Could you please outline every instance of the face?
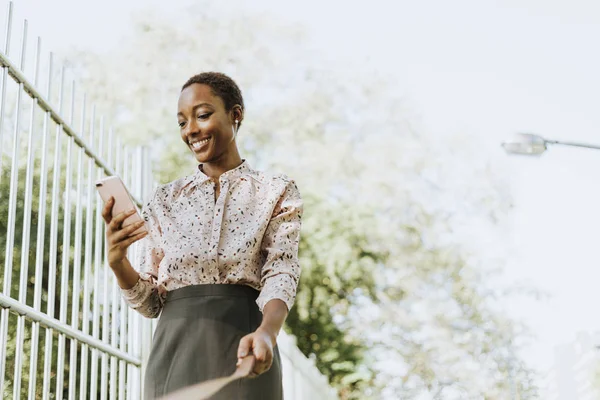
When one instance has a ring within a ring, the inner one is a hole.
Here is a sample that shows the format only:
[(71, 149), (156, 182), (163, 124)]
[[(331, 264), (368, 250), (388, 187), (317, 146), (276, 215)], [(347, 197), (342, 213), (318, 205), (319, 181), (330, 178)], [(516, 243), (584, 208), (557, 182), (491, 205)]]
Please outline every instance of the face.
[(241, 108), (237, 106), (227, 113), (223, 100), (218, 96), (214, 95), (210, 87), (203, 84), (192, 84), (181, 92), (178, 103), (178, 112), (177, 117), (182, 139), (194, 154), (198, 162), (203, 163), (217, 162), (222, 159), (227, 158), (229, 152), (236, 150), (232, 126), (235, 125), (235, 119), (241, 121)]

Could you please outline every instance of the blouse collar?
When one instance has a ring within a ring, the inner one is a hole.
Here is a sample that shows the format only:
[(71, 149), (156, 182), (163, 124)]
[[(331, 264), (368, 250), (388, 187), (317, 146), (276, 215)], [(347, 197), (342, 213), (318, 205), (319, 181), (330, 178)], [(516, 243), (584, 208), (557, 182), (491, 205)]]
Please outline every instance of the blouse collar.
[[(235, 168), (227, 171), (222, 174), (219, 179), (221, 180), (225, 179), (230, 180), (235, 179), (243, 175), (250, 173), (252, 169), (246, 160), (242, 160), (241, 164)], [(202, 164), (199, 164), (197, 168), (197, 173), (193, 175), (193, 179), (198, 181), (198, 183), (203, 183), (211, 179), (211, 178), (204, 173), (202, 169)]]

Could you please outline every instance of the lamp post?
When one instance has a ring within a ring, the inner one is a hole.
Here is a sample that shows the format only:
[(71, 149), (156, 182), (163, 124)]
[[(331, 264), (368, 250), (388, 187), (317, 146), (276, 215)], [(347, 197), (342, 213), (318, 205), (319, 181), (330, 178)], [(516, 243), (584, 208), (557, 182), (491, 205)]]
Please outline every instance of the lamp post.
[(507, 153), (521, 155), (538, 156), (544, 153), (548, 149), (548, 145), (561, 145), (586, 148), (600, 150), (600, 146), (581, 143), (560, 141), (552, 140), (548, 140), (538, 135), (526, 133), (518, 133), (509, 141), (501, 143)]

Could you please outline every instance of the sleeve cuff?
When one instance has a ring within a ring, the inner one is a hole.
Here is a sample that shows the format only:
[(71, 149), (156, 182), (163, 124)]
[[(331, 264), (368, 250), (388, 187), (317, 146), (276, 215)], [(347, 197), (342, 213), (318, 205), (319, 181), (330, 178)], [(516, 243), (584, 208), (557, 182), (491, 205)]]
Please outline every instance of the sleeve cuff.
[(127, 303), (134, 307), (141, 305), (142, 302), (149, 297), (154, 288), (154, 286), (151, 281), (152, 277), (150, 274), (140, 273), (140, 277), (136, 283), (132, 288), (128, 289), (120, 289), (122, 296)]
[(297, 280), (290, 275), (286, 274), (280, 274), (267, 278), (258, 298), (257, 298), (256, 302), (261, 312), (263, 312), (264, 307), (270, 300), (279, 299), (285, 303), (289, 312), (294, 304), (296, 294)]

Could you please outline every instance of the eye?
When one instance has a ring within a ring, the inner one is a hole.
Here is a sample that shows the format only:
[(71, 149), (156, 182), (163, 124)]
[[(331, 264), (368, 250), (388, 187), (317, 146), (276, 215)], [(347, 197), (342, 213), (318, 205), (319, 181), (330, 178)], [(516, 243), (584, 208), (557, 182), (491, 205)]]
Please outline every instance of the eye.
[(185, 126), (185, 122), (183, 121), (181, 122), (178, 123), (178, 124), (180, 128), (183, 128)]
[(210, 117), (211, 114), (210, 113), (206, 113), (204, 114), (198, 115), (198, 119), (208, 119), (206, 118)]

